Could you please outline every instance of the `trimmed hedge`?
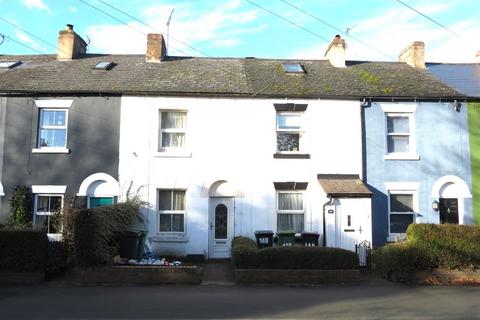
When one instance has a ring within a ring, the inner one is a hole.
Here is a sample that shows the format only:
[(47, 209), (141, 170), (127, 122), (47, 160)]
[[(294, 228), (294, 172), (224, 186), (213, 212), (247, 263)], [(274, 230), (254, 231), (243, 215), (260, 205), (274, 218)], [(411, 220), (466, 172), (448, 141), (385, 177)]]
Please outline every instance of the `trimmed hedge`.
[(430, 267), (439, 267), (453, 270), (467, 268), (480, 269), (480, 225), (460, 225), (446, 224), (442, 225), (432, 224), (411, 224), (407, 230), (407, 235), (408, 243), (422, 251), (427, 256)]
[(480, 226), (476, 225), (458, 225), (446, 224), (442, 225), (434, 224), (411, 224), (407, 230), (407, 241), (396, 244), (388, 244), (383, 247), (376, 249), (373, 253), (373, 261), (375, 265), (375, 269), (384, 277), (389, 279), (395, 274), (395, 281), (409, 281), (414, 272), (436, 268), (452, 270), (463, 269), (473, 270), (480, 269)]
[(304, 269), (327, 270), (333, 270), (356, 269), (358, 266), (358, 256), (353, 252), (344, 249), (323, 247), (299, 247), (291, 246), (258, 249), (255, 242), (252, 239), (240, 237), (232, 240), (232, 260), (235, 267), (242, 269)]
[(48, 248), (48, 239), (46, 233), (42, 231), (27, 230), (17, 231), (2, 230), (0, 233), (0, 271), (5, 272), (24, 272), (45, 271)]
[(130, 225), (134, 218), (138, 216), (139, 204), (132, 202), (128, 202), (114, 205), (81, 210), (75, 215), (74, 228), (74, 236), (75, 256), (76, 264), (81, 267), (91, 267), (103, 265), (109, 265), (113, 263), (113, 258), (118, 252), (118, 235)]

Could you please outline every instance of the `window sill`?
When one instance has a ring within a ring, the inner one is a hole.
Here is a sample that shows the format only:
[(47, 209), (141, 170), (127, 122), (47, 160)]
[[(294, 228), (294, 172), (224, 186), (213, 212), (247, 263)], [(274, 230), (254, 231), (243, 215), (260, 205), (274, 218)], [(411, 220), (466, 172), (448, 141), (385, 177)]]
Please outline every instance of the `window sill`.
[(48, 154), (46, 153), (61, 154), (69, 154), (70, 152), (71, 151), (67, 148), (56, 148), (53, 147), (49, 148), (36, 148), (32, 149), (32, 153), (42, 154), (43, 153)]
[(406, 240), (406, 234), (402, 234), (398, 233), (400, 234), (393, 234), (386, 238), (387, 242), (392, 243), (400, 242)]
[(298, 153), (275, 153), (274, 155), (273, 153), (273, 158), (278, 159), (310, 159), (310, 154)]
[(161, 151), (160, 152), (156, 152), (152, 155), (155, 157), (162, 158), (190, 158), (192, 157), (192, 153), (187, 151)]
[(169, 242), (184, 243), (189, 241), (188, 237), (186, 235), (162, 234), (157, 234), (157, 235), (150, 238), (151, 241), (154, 242)]
[(383, 156), (384, 160), (420, 160), (420, 156), (415, 154), (387, 154)]

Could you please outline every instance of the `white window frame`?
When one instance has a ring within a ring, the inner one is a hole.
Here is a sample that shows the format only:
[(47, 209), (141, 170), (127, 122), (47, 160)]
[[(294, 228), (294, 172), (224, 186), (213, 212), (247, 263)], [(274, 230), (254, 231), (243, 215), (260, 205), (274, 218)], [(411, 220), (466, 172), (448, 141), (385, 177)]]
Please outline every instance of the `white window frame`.
[[(34, 202), (33, 223), (33, 227), (34, 225), (35, 227), (36, 223), (37, 216), (50, 216), (54, 214), (54, 212), (50, 212), (50, 211), (46, 212), (42, 212), (42, 214), (37, 213), (38, 197), (61, 197), (61, 204), (60, 213), (58, 214), (63, 214), (64, 204), (64, 194), (58, 193), (35, 193), (34, 196)], [(53, 235), (57, 234), (61, 234), (61, 232), (59, 233), (47, 233)], [(62, 231), (63, 229), (63, 224), (62, 226)]]
[[(182, 235), (186, 234), (187, 204), (187, 197), (186, 199), (187, 192), (185, 189), (165, 188), (158, 188), (156, 192), (157, 192), (157, 210), (158, 214), (157, 229), (157, 233), (163, 235)], [(159, 191), (170, 191), (173, 198), (173, 191), (180, 191), (184, 192), (184, 210), (159, 210)], [(183, 231), (160, 231), (160, 218), (162, 214), (171, 214), (169, 215), (178, 214), (183, 214)]]
[[(276, 133), (275, 148), (277, 153), (282, 154), (301, 154), (305, 153), (305, 129), (306, 125), (305, 116), (305, 111), (277, 111), (275, 117), (276, 115)], [(297, 151), (280, 151), (278, 148), (278, 133), (286, 133), (299, 134), (299, 147)], [(290, 115), (295, 116), (300, 116), (301, 125), (299, 129), (286, 129), (280, 128), (278, 118), (283, 115), (288, 116)]]
[[(68, 128), (69, 110), (65, 108), (39, 108), (38, 126), (37, 135), (37, 143), (36, 148), (31, 151), (34, 153), (69, 153), (69, 150), (67, 149), (68, 141)], [(41, 129), (52, 130), (65, 130), (65, 145), (62, 147), (45, 146), (41, 146)], [(43, 111), (65, 111), (65, 125), (61, 126), (56, 125), (42, 126), (41, 122), (42, 116)]]
[[(183, 109), (158, 109), (158, 117), (157, 150), (158, 153), (184, 153), (186, 149), (187, 143), (188, 114), (188, 111)], [(162, 123), (162, 114), (167, 112), (183, 113), (185, 114), (186, 120), (185, 124), (185, 128), (168, 128), (164, 129), (161, 127)], [(184, 133), (185, 138), (184, 145), (180, 147), (167, 147), (161, 146), (163, 133)]]
[[(388, 210), (388, 235), (387, 241), (396, 241), (400, 239), (404, 239), (406, 235), (405, 233), (391, 233), (390, 222), (391, 218), (390, 217), (391, 214), (398, 214), (413, 215), (413, 219), (412, 223), (417, 223), (417, 219), (419, 211), (419, 207), (418, 190), (419, 184), (415, 183), (409, 183), (403, 184), (403, 188), (401, 183), (395, 183), (391, 185), (397, 186), (397, 188), (393, 187), (387, 190), (388, 198), (388, 204), (387, 202)], [(412, 195), (412, 203), (414, 211), (410, 212), (392, 212), (390, 202), (391, 204), (391, 195)]]
[[(277, 224), (276, 228), (278, 233), (278, 214), (294, 214), (303, 215), (303, 228), (302, 228), (305, 232), (306, 211), (306, 191), (304, 190), (277, 190), (276, 195), (275, 204), (276, 212)], [(298, 193), (303, 195), (302, 210), (283, 210), (279, 209), (279, 194), (281, 194), (282, 193)]]
[[(420, 160), (420, 158), (416, 152), (416, 145), (415, 122), (414, 114), (417, 108), (418, 104), (416, 103), (379, 103), (385, 115), (384, 123), (385, 127), (385, 153), (383, 158), (386, 160)], [(409, 152), (398, 152), (388, 153), (388, 116), (395, 116), (399, 117), (401, 116), (409, 118)]]

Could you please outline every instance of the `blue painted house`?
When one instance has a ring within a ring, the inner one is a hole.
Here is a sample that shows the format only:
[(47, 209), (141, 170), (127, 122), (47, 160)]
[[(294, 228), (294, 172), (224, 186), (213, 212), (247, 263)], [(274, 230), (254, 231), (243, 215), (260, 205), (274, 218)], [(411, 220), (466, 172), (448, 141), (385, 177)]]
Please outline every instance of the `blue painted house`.
[[(468, 113), (466, 104), (457, 101), (443, 102), (441, 97), (434, 94), (428, 87), (423, 87), (424, 95), (409, 101), (375, 101), (365, 108), (365, 160), (366, 172), (365, 181), (373, 193), (372, 199), (373, 245), (382, 245), (387, 242), (404, 239), (406, 229), (410, 223), (448, 223), (473, 224), (471, 166), (469, 140)], [(400, 59), (427, 76), (431, 76), (425, 69), (423, 43), (415, 42), (400, 55)], [(411, 85), (420, 87), (424, 85), (411, 78)]]

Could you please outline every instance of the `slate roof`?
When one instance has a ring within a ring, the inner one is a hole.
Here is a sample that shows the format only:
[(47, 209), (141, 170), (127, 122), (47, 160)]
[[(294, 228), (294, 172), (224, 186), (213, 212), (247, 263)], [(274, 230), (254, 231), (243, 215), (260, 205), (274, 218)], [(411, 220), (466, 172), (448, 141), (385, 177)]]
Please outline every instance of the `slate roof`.
[[(167, 95), (189, 95), (296, 98), (351, 98), (408, 99), (431, 100), (460, 98), (464, 96), (442, 83), (427, 72), (415, 69), (403, 63), (395, 62), (347, 62), (347, 68), (333, 68), (327, 60), (290, 60), (246, 58), (216, 58), (170, 57), (160, 63), (146, 63), (144, 55), (104, 55), (88, 54), (81, 58), (67, 62), (56, 61), (56, 55), (8, 56), (0, 54), (0, 61), (22, 60), (22, 64), (12, 69), (0, 69), (0, 93), (33, 93), (46, 94), (69, 93), (73, 94), (80, 93)], [(304, 66), (306, 74), (285, 74), (281, 62), (298, 62)], [(108, 71), (92, 69), (100, 61), (112, 61), (117, 65)]]
[(480, 63), (427, 63), (426, 65), (429, 72), (442, 81), (468, 97), (475, 97), (480, 98)]
[(318, 174), (317, 178), (322, 188), (328, 197), (371, 197), (372, 193), (357, 175), (326, 174)]

